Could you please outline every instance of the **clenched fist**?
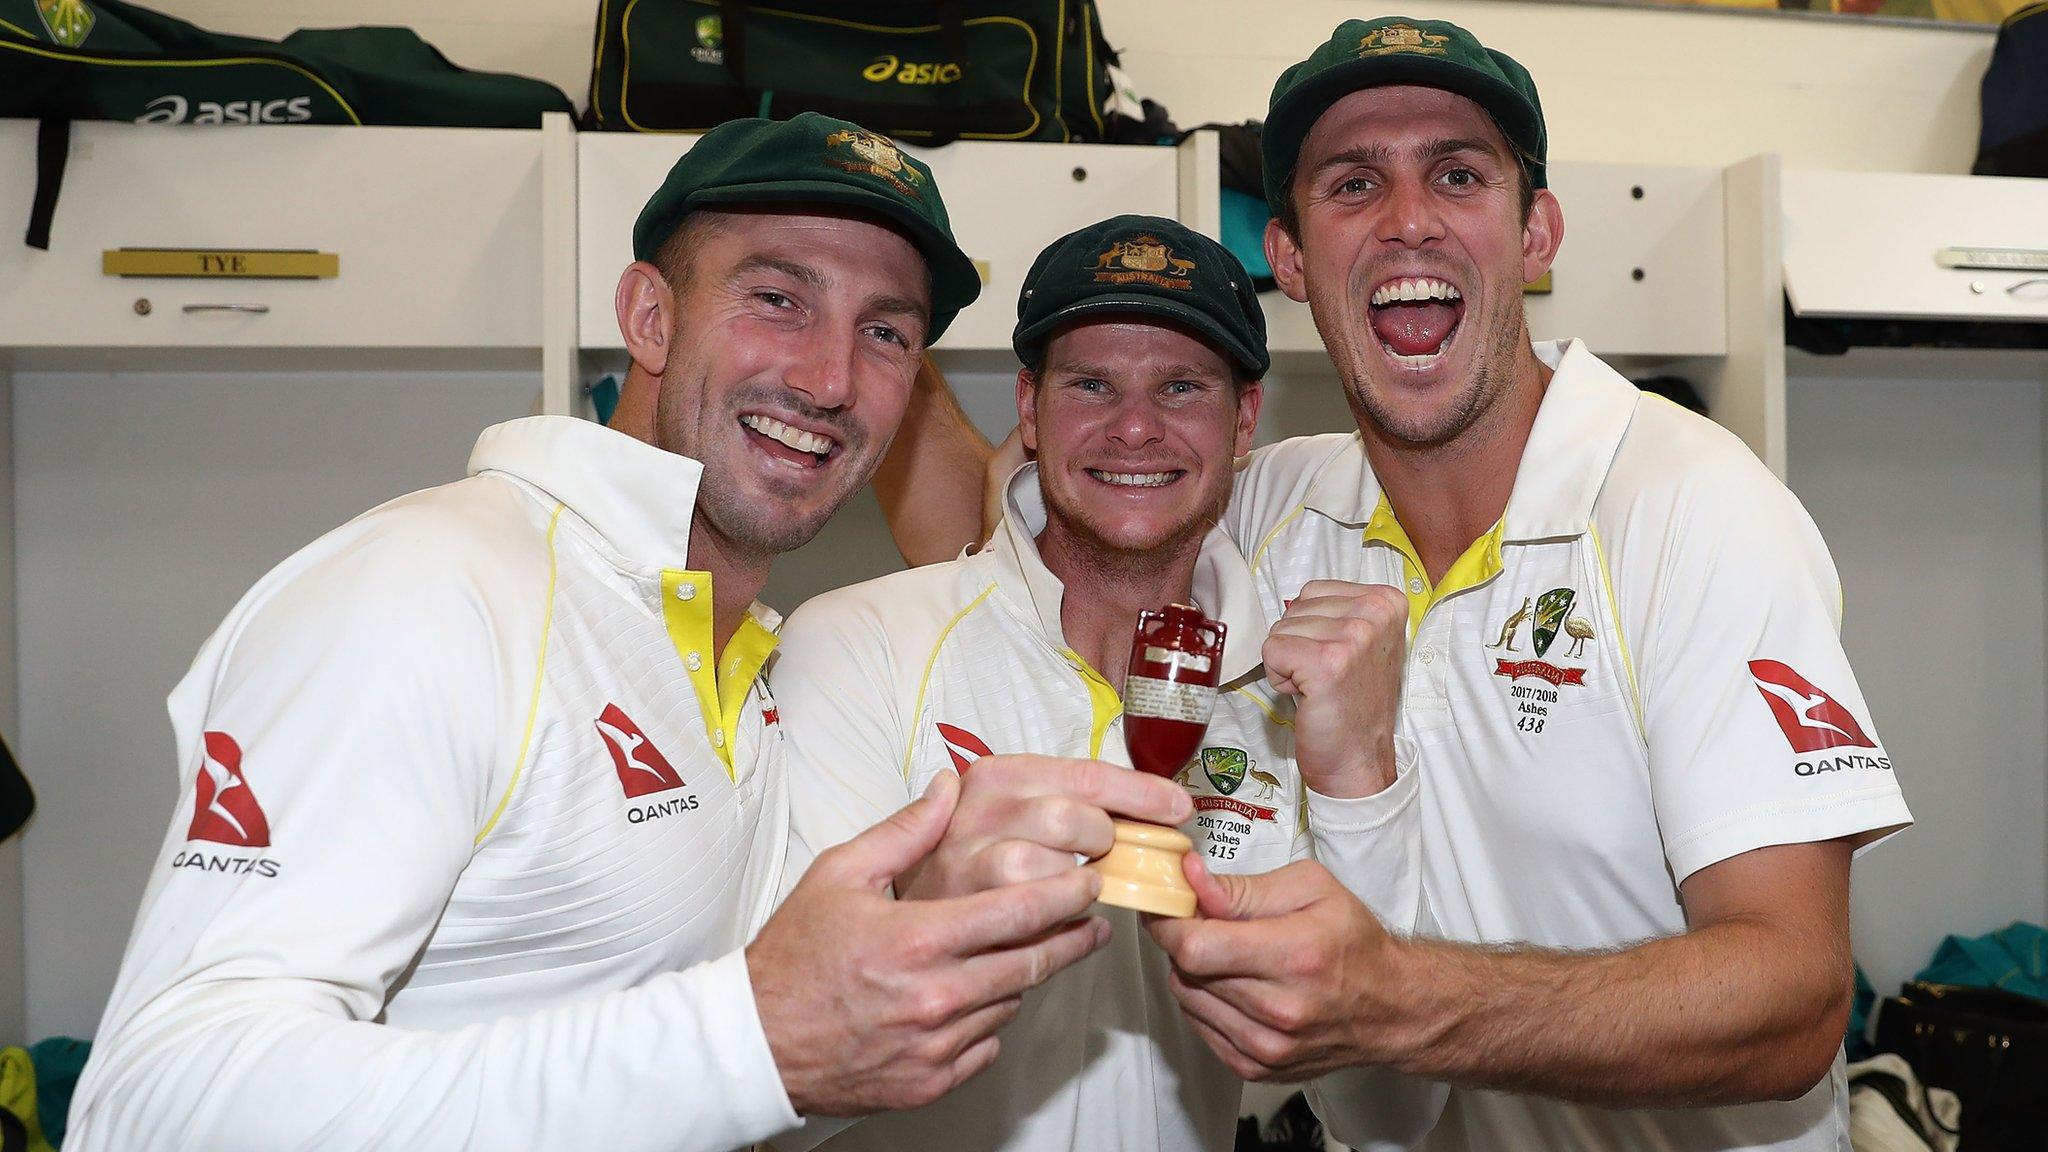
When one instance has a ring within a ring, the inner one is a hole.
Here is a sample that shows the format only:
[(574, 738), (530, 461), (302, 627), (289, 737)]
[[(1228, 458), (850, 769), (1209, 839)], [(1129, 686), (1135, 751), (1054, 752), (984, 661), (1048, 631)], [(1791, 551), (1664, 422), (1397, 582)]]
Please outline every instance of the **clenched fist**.
[(1319, 580), (1307, 583), (1270, 630), (1261, 652), (1269, 685), (1297, 698), (1294, 726), (1296, 759), (1302, 778), (1314, 791), (1333, 798), (1372, 796), (1395, 780), (1394, 730), (1406, 644), (1408, 606), (1404, 594), (1390, 586)]

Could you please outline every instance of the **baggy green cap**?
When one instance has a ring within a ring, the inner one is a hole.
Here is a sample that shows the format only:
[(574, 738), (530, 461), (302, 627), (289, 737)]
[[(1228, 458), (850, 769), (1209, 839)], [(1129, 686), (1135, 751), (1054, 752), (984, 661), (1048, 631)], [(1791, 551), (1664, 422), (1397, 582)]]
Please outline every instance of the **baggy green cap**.
[(1123, 214), (1065, 235), (1042, 251), (1027, 274), (1019, 301), (1012, 347), (1025, 365), (1037, 363), (1054, 328), (1072, 319), (1106, 314), (1137, 313), (1174, 321), (1211, 340), (1257, 379), (1270, 367), (1265, 322), (1251, 278), (1237, 258), (1217, 242), (1169, 219)]
[(1305, 60), (1284, 71), (1273, 89), (1262, 135), (1263, 180), (1267, 201), (1277, 216), (1282, 214), (1301, 146), (1316, 121), (1333, 103), (1356, 90), (1385, 85), (1411, 85), (1438, 88), (1465, 96), (1485, 109), (1524, 158), (1533, 188), (1546, 187), (1547, 134), (1535, 84), (1526, 69), (1504, 53), (1485, 47), (1469, 32), (1451, 22), (1397, 17), (1346, 21)]
[(959, 311), (976, 300), (981, 288), (980, 274), (956, 242), (935, 179), (927, 165), (901, 152), (890, 140), (845, 121), (808, 112), (784, 121), (749, 119), (730, 121), (711, 130), (678, 160), (640, 213), (633, 232), (633, 252), (637, 260), (651, 260), (691, 210), (714, 205), (794, 203), (827, 204), (869, 210), (902, 227), (925, 258), (932, 276), (933, 314), (927, 343), (935, 342)]

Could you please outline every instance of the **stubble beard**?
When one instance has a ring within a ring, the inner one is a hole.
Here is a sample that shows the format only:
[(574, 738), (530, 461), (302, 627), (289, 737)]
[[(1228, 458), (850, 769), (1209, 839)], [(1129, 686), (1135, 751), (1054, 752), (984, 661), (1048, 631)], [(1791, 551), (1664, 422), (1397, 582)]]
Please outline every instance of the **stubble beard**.
[(1069, 574), (1065, 582), (1073, 585), (1076, 576), (1102, 583), (1143, 582), (1200, 550), (1201, 543), (1220, 520), (1228, 504), (1230, 490), (1226, 486), (1176, 525), (1157, 543), (1144, 547), (1134, 547), (1106, 536), (1083, 516), (1066, 516), (1048, 506), (1048, 524), (1062, 534), (1070, 546), (1066, 551), (1080, 572)]
[[(1411, 449), (1441, 448), (1451, 444), (1476, 425), (1514, 387), (1519, 348), (1526, 342), (1519, 298), (1498, 304), (1486, 318), (1466, 317), (1466, 322), (1481, 318), (1481, 330), (1471, 334), (1480, 340), (1468, 381), (1447, 403), (1417, 412), (1393, 399), (1394, 391), (1375, 388), (1369, 366), (1372, 347), (1353, 350), (1337, 359), (1348, 406), (1363, 429), (1368, 424), (1389, 440)], [(1379, 339), (1369, 320), (1369, 305), (1360, 304), (1362, 339), (1376, 343)]]
[[(769, 385), (739, 386), (729, 393), (718, 411), (701, 408), (693, 415), (683, 400), (687, 395), (708, 396), (708, 370), (700, 370), (693, 380), (688, 366), (679, 366), (666, 374), (656, 405), (656, 446), (698, 460), (702, 467), (694, 515), (742, 556), (764, 560), (801, 547), (816, 537), (831, 517), (867, 480), (880, 461), (881, 452), (873, 453), (860, 475), (809, 516), (800, 518), (772, 498), (759, 500), (743, 495), (730, 483), (724, 460), (705, 459), (703, 448), (717, 439), (720, 422), (737, 426), (738, 412), (754, 403), (790, 411), (826, 427), (843, 444), (838, 466), (844, 481), (847, 458), (859, 458), (868, 439), (862, 430), (839, 414), (820, 411), (782, 389)], [(744, 445), (734, 441), (734, 451), (745, 451)]]

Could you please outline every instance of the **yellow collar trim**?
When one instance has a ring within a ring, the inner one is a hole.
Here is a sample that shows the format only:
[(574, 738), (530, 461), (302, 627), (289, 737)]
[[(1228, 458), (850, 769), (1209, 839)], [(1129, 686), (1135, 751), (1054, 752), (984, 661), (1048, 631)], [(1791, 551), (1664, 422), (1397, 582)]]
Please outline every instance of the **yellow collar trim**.
[(1433, 587), (1417, 550), (1382, 492), (1363, 533), (1362, 544), (1381, 543), (1394, 548), (1404, 557), (1406, 571), (1402, 588), (1409, 602), (1408, 634), (1411, 641), (1428, 610), (1444, 599), (1488, 582), (1503, 571), (1502, 548), (1504, 522), (1497, 520), (1489, 531), (1474, 541), (1446, 572), (1442, 582)]
[(753, 685), (778, 642), (778, 637), (750, 614), (745, 617), (722, 652), (713, 652), (713, 579), (708, 571), (663, 570), (661, 594), (665, 626), (698, 700), (708, 742), (723, 764), (730, 779), (737, 780), (732, 758), (744, 705)]
[(1119, 693), (1089, 662), (1073, 649), (1067, 648), (1061, 651), (1071, 665), (1081, 676), (1088, 692), (1091, 708), (1090, 757), (1099, 759), (1108, 728), (1122, 714), (1122, 701)]

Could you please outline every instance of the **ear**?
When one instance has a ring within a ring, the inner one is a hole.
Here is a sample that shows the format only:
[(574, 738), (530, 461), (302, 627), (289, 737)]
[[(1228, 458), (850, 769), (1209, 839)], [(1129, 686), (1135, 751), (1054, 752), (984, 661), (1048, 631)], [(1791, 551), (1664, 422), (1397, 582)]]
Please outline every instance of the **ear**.
[(1018, 427), (1024, 449), (1036, 453), (1037, 389), (1034, 379), (1028, 369), (1019, 369), (1016, 386), (1016, 402), (1018, 414)]
[(1241, 457), (1251, 451), (1263, 398), (1263, 381), (1252, 381), (1244, 386), (1237, 399), (1237, 415), (1234, 446), (1232, 452), (1233, 457)]
[(1561, 205), (1548, 188), (1535, 190), (1528, 220), (1523, 228), (1523, 254), (1522, 279), (1525, 284), (1537, 280), (1550, 268), (1561, 245), (1565, 233)]
[(615, 310), (625, 345), (635, 365), (657, 380), (664, 376), (674, 325), (676, 304), (673, 292), (658, 268), (646, 261), (636, 261), (623, 272), (615, 293)]
[(1297, 302), (1306, 302), (1305, 280), (1302, 270), (1302, 257), (1299, 243), (1281, 224), (1278, 219), (1270, 219), (1267, 224), (1264, 239), (1264, 250), (1276, 282), (1285, 295)]

